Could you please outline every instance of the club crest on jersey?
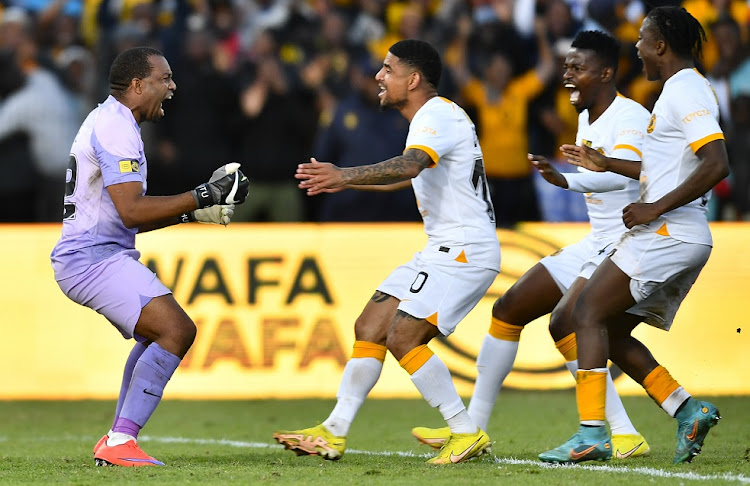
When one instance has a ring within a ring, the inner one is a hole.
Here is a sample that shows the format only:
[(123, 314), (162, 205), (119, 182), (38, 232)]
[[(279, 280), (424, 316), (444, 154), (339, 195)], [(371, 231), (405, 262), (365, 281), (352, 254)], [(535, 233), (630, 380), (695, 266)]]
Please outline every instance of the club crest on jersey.
[[(582, 139), (582, 144), (588, 147), (593, 148), (593, 142), (589, 140)], [(605, 156), (604, 149), (600, 147), (595, 149), (597, 152)]]
[(131, 159), (119, 160), (119, 173), (136, 173), (140, 172), (139, 162)]
[(647, 133), (652, 133), (655, 127), (656, 115), (654, 114), (652, 114), (649, 121), (647, 128)]

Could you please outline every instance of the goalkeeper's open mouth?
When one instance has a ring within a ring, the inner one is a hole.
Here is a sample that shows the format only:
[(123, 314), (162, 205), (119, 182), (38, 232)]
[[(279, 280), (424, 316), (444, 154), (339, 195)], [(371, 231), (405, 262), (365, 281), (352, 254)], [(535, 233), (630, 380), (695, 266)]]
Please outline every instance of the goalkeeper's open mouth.
[(163, 101), (165, 101), (171, 99), (174, 93), (172, 92), (170, 92), (162, 101), (159, 106), (159, 110), (160, 116), (164, 116), (165, 114), (165, 112), (163, 106)]

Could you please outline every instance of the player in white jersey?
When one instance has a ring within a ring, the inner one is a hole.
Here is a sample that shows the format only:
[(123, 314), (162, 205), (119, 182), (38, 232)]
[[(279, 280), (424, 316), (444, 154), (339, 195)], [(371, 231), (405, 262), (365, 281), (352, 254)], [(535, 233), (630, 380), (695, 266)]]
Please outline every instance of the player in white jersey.
[(436, 96), (442, 65), (439, 54), (426, 41), (404, 40), (392, 45), (376, 78), (381, 89), (380, 106), (395, 108), (411, 123), (403, 155), (371, 165), (343, 168), (314, 160), (299, 166), (296, 176), (309, 195), (351, 188), (367, 189), (377, 186), (390, 190), (413, 185), (428, 238), (426, 246), (409, 262), (395, 269), (381, 284), (355, 323), (355, 342), (352, 357), (347, 363), (337, 396), (337, 404), (323, 424), (306, 429), (275, 432), (275, 439), (299, 454), (316, 454), (328, 459), (337, 459), (343, 454), (349, 427), (369, 392), (378, 380), (387, 350), (397, 359), (427, 402), (439, 410), (451, 430), (451, 436), (437, 456), (427, 462), (434, 464), (449, 464), (462, 462), (488, 451), (490, 444), (487, 434), (473, 423), (454, 387), (448, 367), (426, 346), (433, 337), (451, 334), (460, 320), (479, 302), (499, 272), (500, 253), (494, 220), (494, 211), (488, 192), (482, 155), (474, 125), (463, 110), (452, 101)]
[(152, 271), (138, 261), (140, 254), (135, 248), (135, 234), (187, 221), (228, 224), (235, 204), (245, 200), (249, 184), (238, 168), (240, 164), (229, 164), (215, 171), (210, 181), (182, 194), (162, 197), (146, 196), (147, 165), (140, 133), (141, 122), (159, 120), (164, 114), (162, 102), (171, 98), (176, 89), (169, 63), (159, 51), (144, 46), (123, 51), (114, 61), (110, 71), (111, 95), (90, 113), (80, 128), (72, 146), (66, 181), (62, 235), (52, 252), (51, 259), (56, 281), (68, 298), (101, 313), (128, 339), (137, 340), (126, 362), (112, 428), (94, 447), (96, 465), (158, 466), (163, 464), (143, 452), (137, 444), (137, 436), (159, 403), (165, 386), (194, 340), (195, 325)]
[(637, 48), (648, 79), (664, 81), (663, 90), (655, 105), (646, 130), (641, 164), (605, 157), (585, 147), (566, 145), (561, 148), (570, 161), (594, 169), (606, 169), (640, 179), (641, 198), (623, 209), (623, 221), (629, 229), (594, 274), (581, 292), (574, 309), (575, 332), (579, 344), (577, 382), (577, 400), (580, 418), (579, 431), (563, 445), (540, 455), (540, 459), (550, 462), (574, 462), (606, 459), (611, 445), (604, 423), (606, 367), (608, 357), (645, 388), (647, 393), (678, 422), (677, 443), (673, 463), (689, 462), (700, 452), (707, 433), (721, 416), (714, 404), (693, 399), (654, 358), (646, 347), (630, 334), (641, 320), (668, 330), (677, 309), (708, 259), (712, 245), (705, 208), (710, 190), (729, 173), (724, 137), (718, 122), (718, 102), (708, 82), (695, 69), (694, 58), (699, 55), (705, 35), (699, 22), (682, 7), (660, 7), (650, 11), (642, 23)]
[[(531, 161), (547, 181), (560, 187), (585, 194), (591, 230), (585, 238), (544, 258), (523, 275), (493, 306), (491, 325), (483, 341), (477, 360), (477, 379), (468, 412), (477, 425), (486, 430), (491, 413), (503, 382), (511, 370), (517, 353), (521, 332), (527, 324), (551, 311), (550, 332), (570, 371), (574, 376), (577, 370), (575, 333), (569, 318), (571, 305), (595, 269), (626, 229), (621, 218), (622, 208), (638, 198), (638, 182), (616, 173), (595, 172), (579, 167), (579, 173), (561, 174), (544, 157), (529, 155)], [(620, 46), (616, 38), (599, 31), (583, 31), (576, 36), (565, 59), (563, 85), (571, 91), (570, 101), (579, 113), (576, 143), (589, 146), (606, 155), (639, 162), (645, 128), (649, 115), (648, 111), (637, 103), (618, 94), (615, 82)], [(608, 377), (607, 419), (613, 434), (615, 457), (622, 459), (646, 455), (650, 450), (647, 443), (631, 422), (611, 381)], [(420, 442), (435, 447), (442, 445), (449, 434), (446, 428), (415, 427), (411, 432)]]

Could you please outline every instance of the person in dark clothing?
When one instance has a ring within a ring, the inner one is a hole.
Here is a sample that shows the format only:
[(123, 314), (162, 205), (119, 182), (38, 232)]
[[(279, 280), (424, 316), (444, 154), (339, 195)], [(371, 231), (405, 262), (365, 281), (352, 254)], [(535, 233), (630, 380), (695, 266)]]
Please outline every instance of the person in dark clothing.
[(293, 175), (299, 163), (305, 162), (309, 157), (318, 117), (315, 92), (304, 87), (289, 66), (280, 61), (276, 42), (269, 33), (264, 33), (262, 39), (256, 41), (248, 63), (241, 67), (239, 77), (245, 80), (241, 85), (240, 96), (241, 118), (239, 124), (238, 147), (236, 153), (247, 169), (254, 198), (234, 214), (234, 221), (292, 222), (306, 220), (308, 216)]
[(236, 89), (229, 74), (219, 69), (213, 58), (215, 38), (211, 32), (202, 29), (189, 32), (175, 70), (190, 74), (180, 84), (180, 96), (171, 101), (169, 116), (163, 118), (156, 127), (157, 131), (157, 157), (153, 157), (149, 169), (149, 190), (156, 195), (175, 194), (195, 180), (199, 180), (214, 164), (234, 163), (232, 148), (234, 126), (239, 118), (239, 111), (236, 100)]
[[(324, 118), (316, 139), (314, 153), (320, 160), (336, 160), (341, 167), (351, 167), (388, 159), (401, 153), (408, 130), (408, 123), (397, 111), (383, 111), (379, 110), (378, 85), (374, 77), (380, 67), (368, 55), (350, 68), (350, 82), (355, 91), (339, 104), (330, 118)], [(326, 195), (320, 206), (318, 220), (323, 221), (420, 221), (413, 192), (407, 189), (393, 192), (344, 191)]]

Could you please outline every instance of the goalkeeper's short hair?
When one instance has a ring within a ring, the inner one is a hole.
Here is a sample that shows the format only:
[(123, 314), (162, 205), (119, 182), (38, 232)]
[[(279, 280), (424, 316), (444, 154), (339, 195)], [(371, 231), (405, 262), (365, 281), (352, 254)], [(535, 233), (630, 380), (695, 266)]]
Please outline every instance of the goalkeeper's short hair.
[(134, 78), (143, 79), (149, 76), (153, 67), (149, 60), (153, 56), (165, 57), (159, 50), (149, 47), (142, 46), (128, 49), (119, 54), (115, 59), (112, 64), (109, 75), (110, 90), (115, 94), (121, 94), (125, 92)]

